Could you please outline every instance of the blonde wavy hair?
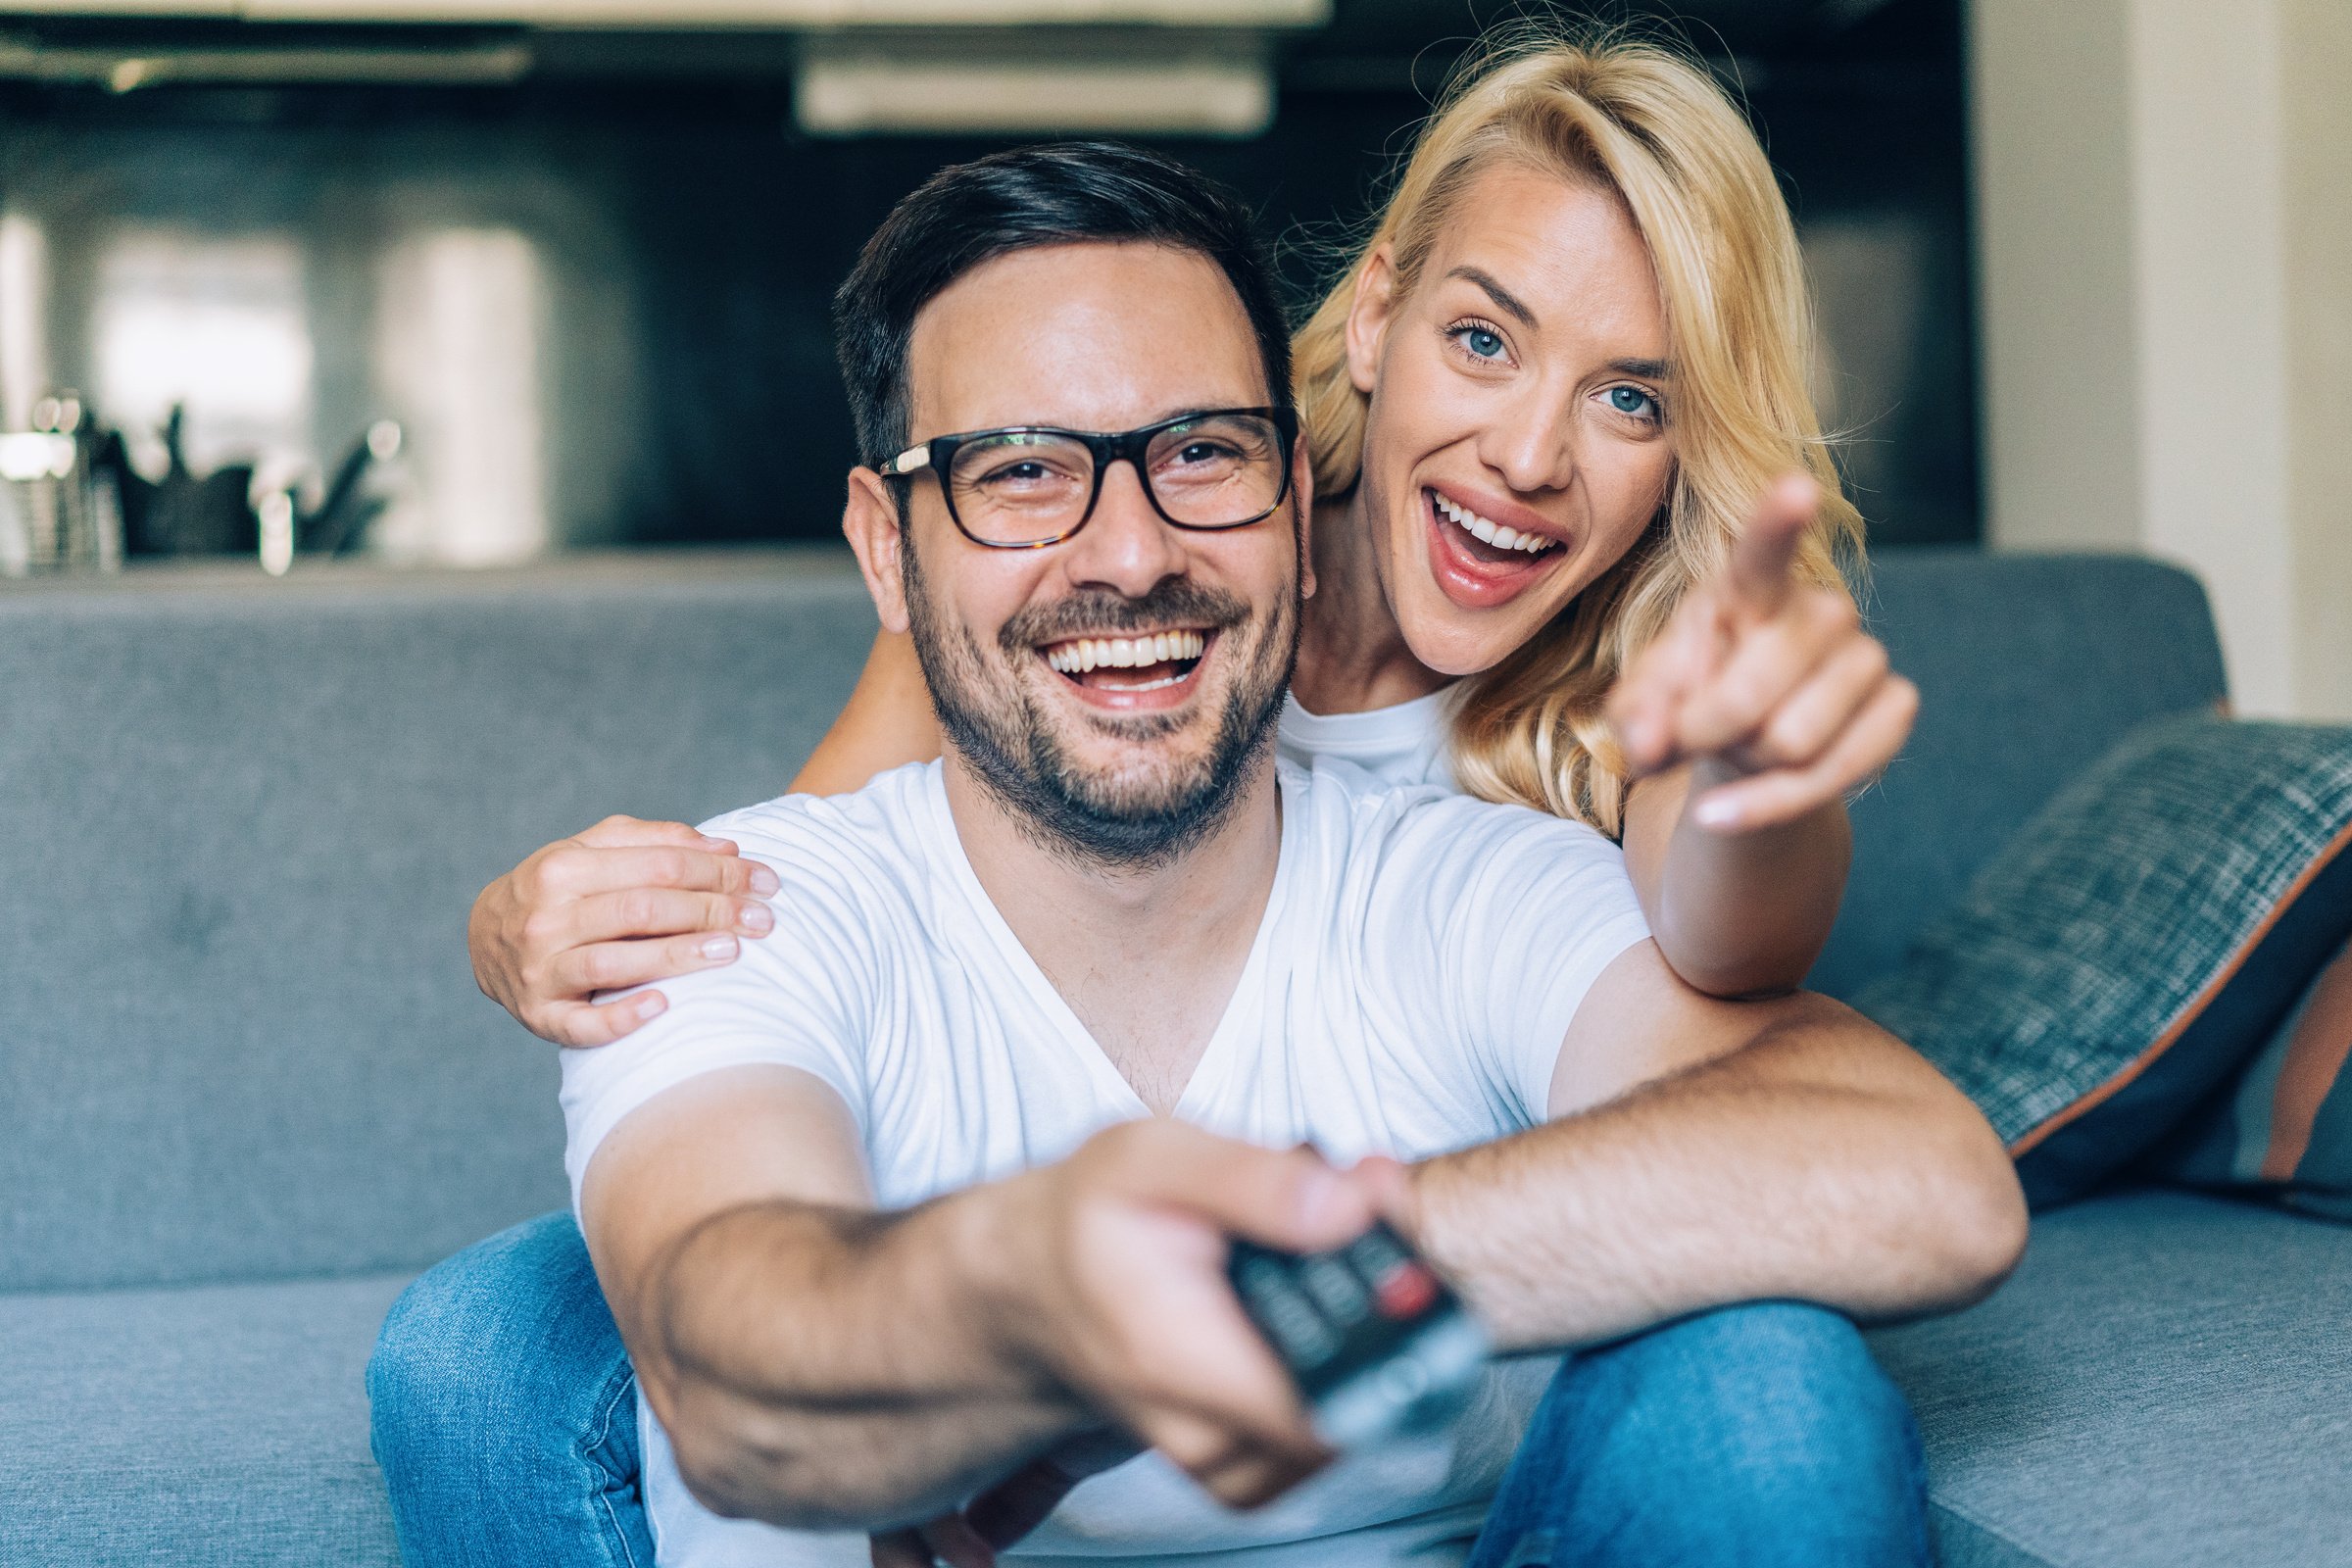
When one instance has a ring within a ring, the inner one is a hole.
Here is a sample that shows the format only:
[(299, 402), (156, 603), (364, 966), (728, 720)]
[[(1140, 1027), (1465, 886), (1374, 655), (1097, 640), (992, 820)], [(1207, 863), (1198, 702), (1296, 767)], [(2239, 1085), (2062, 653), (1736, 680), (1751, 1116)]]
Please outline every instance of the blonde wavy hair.
[(1620, 31), (1561, 32), (1522, 25), (1492, 41), (1455, 74), (1421, 131), (1377, 221), (1294, 342), (1294, 382), (1320, 498), (1347, 494), (1359, 477), (1369, 399), (1350, 380), (1345, 336), (1359, 274), (1375, 251), (1388, 248), (1398, 300), (1410, 293), (1441, 235), (1481, 174), (1514, 164), (1618, 194), (1646, 244), (1660, 290), (1675, 374), (1666, 401), (1676, 459), (1663, 507), (1642, 540), (1500, 664), (1464, 680), (1451, 721), (1452, 766), (1466, 790), (1488, 800), (1525, 804), (1621, 835), (1627, 780), (1602, 711), (1608, 691), (1634, 655), (1661, 631), (1685, 592), (1723, 565), (1752, 505), (1770, 481), (1794, 467), (1811, 472), (1826, 497), (1819, 522), (1801, 543), (1796, 569), (1804, 579), (1843, 591), (1839, 563), (1860, 566), (1863, 521), (1845, 497), (1809, 393), (1815, 341), (1811, 300), (1791, 220), (1766, 157), (1745, 118), (1704, 68), (1665, 45)]

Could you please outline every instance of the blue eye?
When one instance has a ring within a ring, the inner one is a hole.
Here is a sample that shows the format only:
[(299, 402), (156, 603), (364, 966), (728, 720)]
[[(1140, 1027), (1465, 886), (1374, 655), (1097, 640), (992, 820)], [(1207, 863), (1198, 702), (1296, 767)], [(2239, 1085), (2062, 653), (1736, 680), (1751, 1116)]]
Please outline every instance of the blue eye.
[(1476, 324), (1462, 324), (1451, 329), (1451, 334), (1473, 357), (1484, 360), (1495, 360), (1505, 357), (1507, 346), (1499, 333), (1489, 327)]
[(1606, 395), (1612, 410), (1630, 416), (1655, 420), (1660, 413), (1657, 401), (1652, 395), (1637, 387), (1626, 385), (1619, 385), (1609, 389)]

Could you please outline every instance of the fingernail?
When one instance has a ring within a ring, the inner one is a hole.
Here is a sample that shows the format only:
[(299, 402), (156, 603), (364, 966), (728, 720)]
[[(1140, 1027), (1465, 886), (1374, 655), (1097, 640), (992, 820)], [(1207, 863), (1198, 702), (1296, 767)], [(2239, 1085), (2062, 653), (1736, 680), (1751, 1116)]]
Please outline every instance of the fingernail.
[(774, 912), (763, 904), (752, 904), (741, 906), (737, 923), (745, 933), (757, 936), (765, 934), (773, 928), (775, 921)]
[(638, 999), (634, 1010), (636, 1018), (641, 1022), (649, 1020), (661, 1014), (666, 1008), (666, 999), (659, 993), (648, 993)]
[(775, 871), (764, 865), (754, 865), (750, 878), (750, 887), (755, 896), (762, 898), (771, 897), (780, 891), (780, 879)]
[(699, 950), (705, 958), (716, 961), (721, 961), (734, 958), (739, 952), (739, 944), (736, 937), (725, 933), (705, 938)]
[(1692, 808), (1693, 818), (1700, 826), (1712, 829), (1723, 829), (1739, 826), (1741, 814), (1737, 803), (1703, 796)]

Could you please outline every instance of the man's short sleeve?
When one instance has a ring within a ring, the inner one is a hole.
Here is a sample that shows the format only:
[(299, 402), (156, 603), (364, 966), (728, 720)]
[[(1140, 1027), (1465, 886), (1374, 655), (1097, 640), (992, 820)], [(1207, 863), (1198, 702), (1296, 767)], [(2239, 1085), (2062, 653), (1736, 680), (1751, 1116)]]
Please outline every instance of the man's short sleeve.
[(1500, 806), (1457, 795), (1406, 796), (1370, 806), (1381, 820), (1376, 885), (1369, 903), (1367, 972), (1389, 976), (1402, 1008), (1479, 1064), (1496, 1091), (1532, 1124), (1546, 1120), (1551, 1085), (1568, 1026), (1592, 985), (1613, 960), (1651, 935), (1617, 846), (1592, 828), (1520, 807)]
[(659, 983), (670, 1004), (662, 1013), (612, 1045), (563, 1051), (562, 1102), (566, 1123), (565, 1162), (575, 1212), (587, 1165), (601, 1143), (627, 1115), (667, 1090), (708, 1072), (748, 1065), (785, 1065), (810, 1073), (840, 1095), (863, 1135), (870, 1122), (865, 1049), (873, 1034), (874, 1003), (891, 960), (892, 899), (877, 868), (864, 862), (834, 824), (812, 820), (828, 813), (826, 804), (796, 796), (707, 822), (704, 831), (737, 840), (745, 856), (770, 864), (783, 885), (771, 903), (777, 921), (770, 935), (745, 944), (732, 964)]

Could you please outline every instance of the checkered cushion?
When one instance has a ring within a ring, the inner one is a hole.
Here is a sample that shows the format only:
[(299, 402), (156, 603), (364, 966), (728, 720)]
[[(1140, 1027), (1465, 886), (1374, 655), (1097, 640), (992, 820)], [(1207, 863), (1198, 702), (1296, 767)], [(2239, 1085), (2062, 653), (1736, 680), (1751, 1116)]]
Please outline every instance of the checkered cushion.
[(2029, 821), (1955, 908), (1927, 929), (1897, 970), (1855, 997), (1855, 1005), (1921, 1051), (1978, 1102), (2017, 1155), (2030, 1200), (2042, 1206), (2080, 1196), (2162, 1140), (2259, 1048), (2352, 931), (2352, 729), (2235, 722), (2202, 716), (2163, 721), (2135, 733)]

